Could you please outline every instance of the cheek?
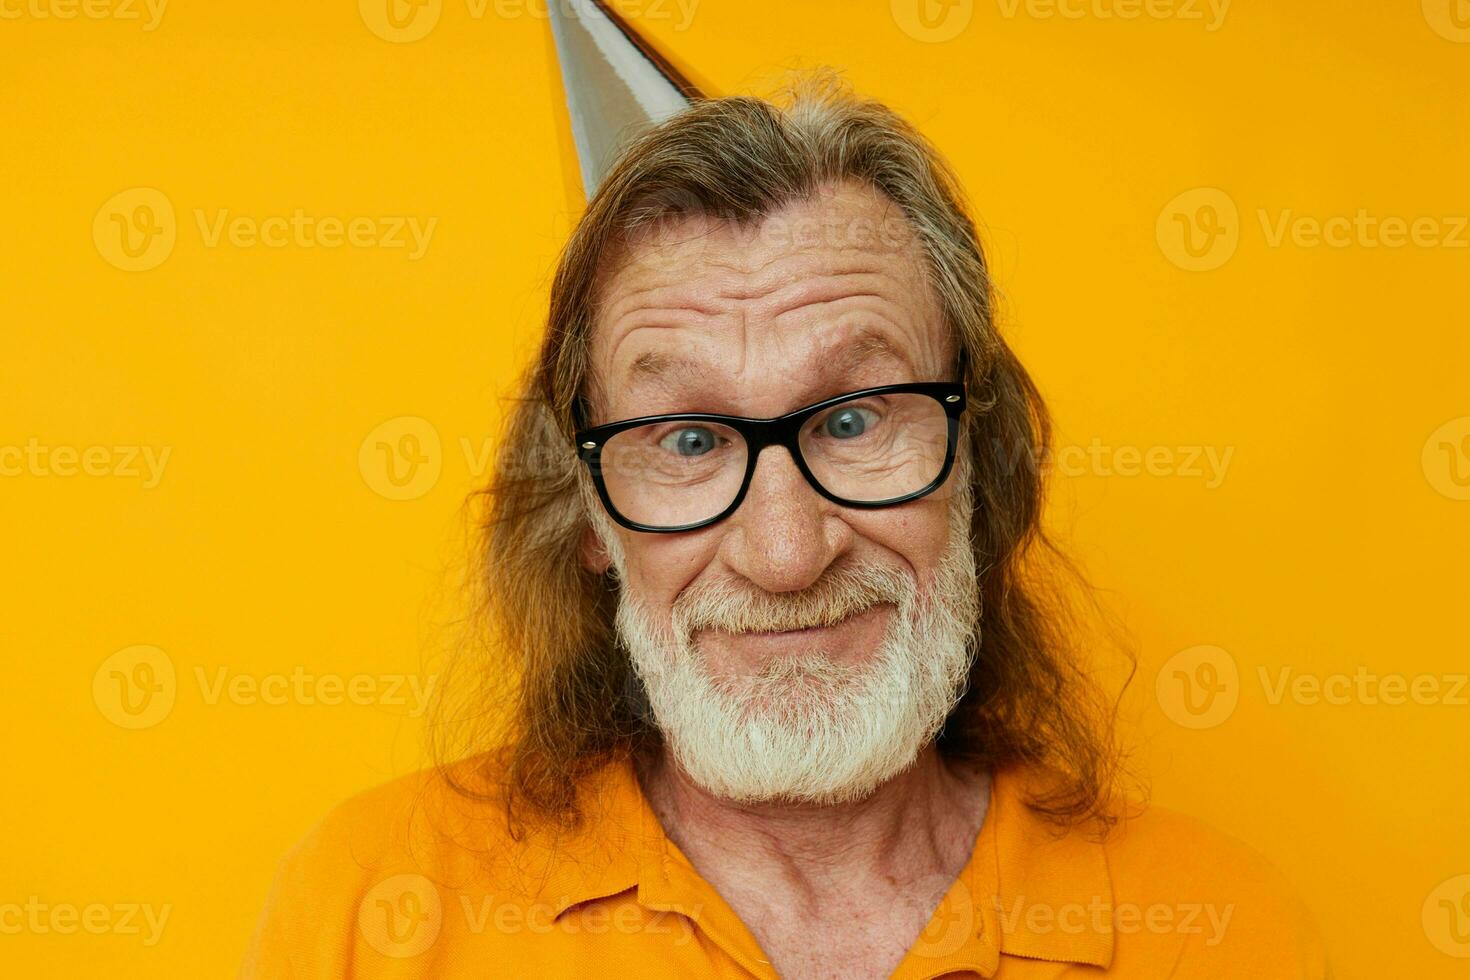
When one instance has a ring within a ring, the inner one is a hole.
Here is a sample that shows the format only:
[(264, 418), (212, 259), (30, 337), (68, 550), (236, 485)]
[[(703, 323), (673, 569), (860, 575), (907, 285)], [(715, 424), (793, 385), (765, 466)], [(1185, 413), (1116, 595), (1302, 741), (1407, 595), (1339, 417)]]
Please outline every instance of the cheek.
[(918, 575), (921, 581), (938, 565), (949, 541), (949, 500), (938, 500), (931, 497), (912, 503), (869, 513), (861, 523), (853, 522), (858, 534), (891, 551), (905, 561)]
[(689, 534), (667, 535), (630, 532), (623, 542), (628, 575), (627, 586), (644, 602), (660, 613), (668, 612), (677, 596), (697, 578), (717, 551), (717, 538), (711, 534)]

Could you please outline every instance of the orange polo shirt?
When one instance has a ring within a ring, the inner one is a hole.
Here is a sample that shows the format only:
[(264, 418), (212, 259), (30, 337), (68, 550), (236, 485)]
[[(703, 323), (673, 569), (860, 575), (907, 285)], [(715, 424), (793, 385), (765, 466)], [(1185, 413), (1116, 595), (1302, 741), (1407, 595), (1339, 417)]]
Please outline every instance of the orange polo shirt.
[[(467, 978), (504, 977), (777, 978), (750, 931), (662, 831), (627, 761), (609, 765), (582, 789), (587, 821), (579, 832), (554, 843), (543, 831), (513, 840), (498, 809), (459, 797), (432, 773), (419, 773), (368, 792), (341, 805), (288, 854), (280, 868), (240, 974), (247, 978)], [(1060, 836), (1022, 804), (1028, 773), (1002, 770), (992, 780), (990, 805), (971, 857), (893, 976), (905, 980), (977, 976), (1019, 980), (1068, 976), (1269, 978), (1328, 977), (1324, 952), (1308, 916), (1276, 873), (1248, 848), (1190, 819), (1155, 807), (1125, 821), (1102, 843), (1076, 831)]]

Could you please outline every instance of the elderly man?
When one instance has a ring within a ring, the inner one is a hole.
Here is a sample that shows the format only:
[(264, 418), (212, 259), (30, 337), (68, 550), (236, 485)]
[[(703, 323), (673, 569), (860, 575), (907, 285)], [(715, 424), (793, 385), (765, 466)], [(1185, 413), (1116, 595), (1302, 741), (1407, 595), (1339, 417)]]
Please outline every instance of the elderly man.
[(567, 246), (553, 286), (546, 339), (506, 433), (487, 504), (483, 555), (489, 642), (456, 665), (462, 697), (443, 706), (439, 731), (467, 738), (475, 753), (346, 802), (284, 861), (243, 973), (264, 977), (937, 977), (942, 976), (1321, 977), (1326, 966), (1308, 918), (1275, 875), (1245, 848), (1182, 817), (1120, 802), (1107, 711), (1036, 573), (1049, 548), (1039, 529), (1047, 417), (1030, 379), (995, 329), (984, 257), (954, 177), (924, 138), (890, 111), (825, 84), (799, 90), (781, 106), (746, 97), (701, 102), (635, 141), (604, 181)]

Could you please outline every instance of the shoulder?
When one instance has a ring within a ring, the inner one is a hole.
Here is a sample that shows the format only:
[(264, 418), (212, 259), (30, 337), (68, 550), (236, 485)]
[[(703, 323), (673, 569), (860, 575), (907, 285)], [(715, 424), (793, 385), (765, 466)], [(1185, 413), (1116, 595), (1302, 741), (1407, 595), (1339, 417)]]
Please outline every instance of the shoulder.
[(458, 793), (447, 777), (455, 774), (427, 768), (363, 791), (334, 806), (286, 856), (286, 863), (324, 873), (354, 877), (396, 868), (409, 863), (440, 872), (448, 871), (465, 848), (509, 846), (511, 839), (502, 808), (492, 801)]
[[(503, 808), (493, 799), (468, 796), (456, 790), (439, 770), (427, 769), (389, 782), (356, 795), (332, 808), (280, 861), (240, 974), (244, 977), (340, 977), (350, 975), (366, 944), (387, 956), (413, 955), (414, 935), (427, 936), (429, 929), (410, 931), (407, 926), (442, 916), (441, 895), (472, 890), (484, 894), (511, 894), (528, 888), (526, 845), (511, 834)], [(405, 928), (392, 935), (394, 917), (400, 918)], [(489, 764), (483, 757), (461, 766)]]
[(1177, 958), (1177, 976), (1211, 975), (1222, 968), (1232, 975), (1264, 977), (1327, 977), (1325, 952), (1315, 922), (1293, 886), (1267, 859), (1245, 843), (1194, 818), (1157, 805), (1133, 805), (1102, 843), (1113, 888), (1115, 947), (1120, 961), (1142, 948), (1170, 949)]

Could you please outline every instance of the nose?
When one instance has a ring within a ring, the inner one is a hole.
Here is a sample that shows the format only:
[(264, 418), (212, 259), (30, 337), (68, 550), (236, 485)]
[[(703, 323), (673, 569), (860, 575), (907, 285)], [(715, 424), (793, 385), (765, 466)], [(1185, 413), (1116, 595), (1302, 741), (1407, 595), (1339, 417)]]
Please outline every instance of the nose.
[(721, 548), (723, 560), (733, 570), (767, 592), (797, 591), (814, 583), (828, 566), (852, 546), (854, 532), (841, 515), (841, 508), (822, 497), (805, 479), (786, 447), (769, 445), (761, 452), (745, 498), (729, 520), (730, 526)]

